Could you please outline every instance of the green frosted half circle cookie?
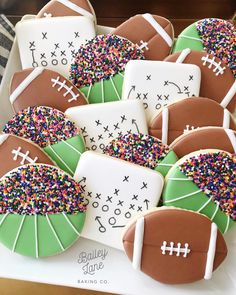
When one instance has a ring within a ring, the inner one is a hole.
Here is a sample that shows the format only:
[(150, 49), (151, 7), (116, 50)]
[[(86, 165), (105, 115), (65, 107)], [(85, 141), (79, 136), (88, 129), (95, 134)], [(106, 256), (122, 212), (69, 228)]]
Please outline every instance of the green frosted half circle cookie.
[(169, 169), (176, 163), (178, 159), (176, 155), (168, 146), (164, 144), (158, 139), (151, 136), (140, 133), (139, 134), (130, 132), (127, 132), (113, 140), (105, 147), (104, 152), (105, 154), (142, 166), (155, 170), (159, 172), (164, 176), (168, 173)]
[(194, 23), (186, 28), (178, 37), (175, 44), (173, 51), (174, 52), (182, 51), (183, 49), (188, 48), (199, 51), (204, 51), (211, 55), (215, 56), (224, 62), (231, 70), (236, 78), (236, 48), (235, 44), (236, 36), (236, 30), (233, 23), (229, 21), (216, 18), (205, 18)]
[(203, 214), (207, 216), (216, 223), (220, 230), (224, 233), (235, 223), (236, 217), (236, 187), (235, 183), (236, 175), (236, 157), (227, 153), (216, 150), (203, 150), (203, 151), (191, 153), (177, 162), (173, 168), (169, 172), (166, 177), (166, 183), (163, 194), (163, 203), (167, 206), (172, 206), (192, 210)]
[(71, 175), (75, 174), (74, 173), (81, 155), (85, 150), (85, 146), (83, 138), (80, 134), (78, 129), (72, 121), (68, 120), (64, 113), (58, 110), (49, 107), (41, 106), (36, 107), (30, 107), (19, 112), (4, 126), (3, 132), (16, 135), (30, 140), (44, 149), (44, 150), (59, 167)]
[(126, 39), (112, 34), (108, 34), (106, 35), (99, 35), (89, 41), (80, 47), (70, 69), (70, 78), (71, 82), (85, 94), (89, 103), (97, 103), (121, 100), (123, 80), (123, 74), (126, 65), (130, 60), (139, 59), (144, 59), (143, 51), (137, 45)]
[(69, 176), (61, 170), (52, 166), (40, 164), (35, 164), (31, 165), (25, 165), (11, 171), (0, 179), (0, 242), (12, 251), (25, 256), (30, 256), (35, 258), (55, 255), (64, 251), (76, 241), (80, 234), (84, 224), (86, 207), (80, 185)]

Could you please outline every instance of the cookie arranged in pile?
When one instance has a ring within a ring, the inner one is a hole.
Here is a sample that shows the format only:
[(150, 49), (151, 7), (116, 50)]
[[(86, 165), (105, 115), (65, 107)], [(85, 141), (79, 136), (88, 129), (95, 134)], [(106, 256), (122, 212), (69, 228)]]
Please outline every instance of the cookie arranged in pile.
[(236, 107), (236, 32), (232, 22), (213, 18), (200, 20), (186, 28), (178, 37), (173, 46), (174, 30), (170, 21), (163, 17), (147, 13), (136, 15), (112, 30), (105, 29), (102, 34), (96, 35), (102, 29), (96, 25), (96, 16), (89, 0), (52, 0), (32, 19), (23, 20), (17, 24), (16, 35), (23, 69), (12, 76), (9, 96), (15, 115), (5, 125), (0, 136), (0, 242), (15, 253), (36, 258), (55, 255), (66, 250), (81, 236), (124, 252), (132, 264), (133, 268), (162, 283), (169, 284), (183, 284), (211, 278), (213, 273), (225, 260), (228, 250), (223, 235), (236, 224), (236, 123), (233, 115)]

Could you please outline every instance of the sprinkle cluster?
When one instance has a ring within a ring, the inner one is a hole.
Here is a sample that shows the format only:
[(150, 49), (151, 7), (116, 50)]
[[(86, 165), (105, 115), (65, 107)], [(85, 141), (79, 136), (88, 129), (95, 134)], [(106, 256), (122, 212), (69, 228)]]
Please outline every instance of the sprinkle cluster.
[(29, 139), (43, 148), (49, 145), (52, 145), (77, 135), (80, 132), (73, 122), (69, 121), (62, 112), (52, 108), (48, 107), (41, 107), (30, 107), (21, 111), (14, 116), (4, 127), (3, 132), (12, 134)]
[(39, 164), (36, 165), (28, 165), (22, 166), (14, 170), (1, 179), (0, 184), (0, 214), (10, 213), (12, 214), (29, 215), (38, 214), (43, 215), (47, 214), (62, 213), (76, 214), (79, 212), (84, 212), (86, 208), (83, 195), (79, 184), (56, 167)]
[(125, 69), (125, 65), (131, 60), (136, 59), (144, 59), (144, 55), (137, 45), (124, 38), (119, 37), (115, 35), (111, 35), (99, 35), (94, 38), (90, 40), (79, 48), (77, 55), (74, 61), (71, 66), (70, 73), (70, 79), (74, 85), (79, 88), (83, 86), (88, 86), (102, 80), (106, 80)]
[(190, 158), (180, 165), (180, 169), (187, 177), (192, 178), (193, 182), (210, 198), (212, 198), (212, 201), (219, 203), (220, 208), (224, 213), (228, 215), (234, 220), (236, 220), (236, 156), (231, 156), (224, 152), (219, 152), (217, 153), (212, 153), (202, 154)]
[(203, 42), (204, 50), (211, 54), (216, 56), (221, 59), (224, 63), (228, 65), (232, 71), (236, 79), (236, 31), (232, 23), (228, 21), (214, 18), (208, 18), (199, 21), (196, 23), (196, 27), (199, 34)]
[(153, 137), (139, 133), (140, 134), (136, 134), (129, 132), (123, 135), (122, 135), (115, 139), (104, 149), (104, 153), (114, 157), (118, 158), (146, 167), (153, 169), (157, 167), (158, 163), (168, 154), (169, 150), (168, 146), (164, 145), (161, 141)]

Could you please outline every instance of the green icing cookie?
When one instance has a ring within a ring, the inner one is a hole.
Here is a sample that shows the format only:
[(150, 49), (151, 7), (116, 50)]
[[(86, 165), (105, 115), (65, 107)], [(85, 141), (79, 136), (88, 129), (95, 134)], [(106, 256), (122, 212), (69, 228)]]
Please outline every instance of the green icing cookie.
[(58, 110), (48, 107), (40, 106), (38, 107), (30, 107), (17, 113), (5, 126), (3, 130), (6, 133), (13, 134), (30, 140), (44, 149), (44, 150), (59, 167), (71, 175), (74, 175), (74, 173), (81, 155), (85, 150), (85, 145), (83, 139), (74, 123), (67, 119), (64, 113)]
[(166, 184), (163, 193), (163, 203), (167, 206), (172, 206), (192, 210), (204, 214), (217, 224), (222, 233), (225, 233), (235, 222), (235, 209), (233, 205), (235, 201), (236, 195), (235, 187), (233, 183), (236, 173), (236, 161), (233, 157), (223, 152), (208, 153), (199, 154), (192, 153), (179, 162), (171, 169), (166, 177)]
[(196, 23), (194, 23), (192, 24), (183, 30), (176, 40), (172, 51), (173, 53), (181, 51), (186, 48), (189, 48), (193, 50), (202, 51), (204, 50), (203, 45), (196, 27)]
[(93, 85), (87, 86), (80, 88), (81, 92), (86, 96), (87, 100), (90, 104), (92, 103), (96, 103), (109, 102), (114, 101), (121, 100), (122, 95), (123, 77), (123, 72), (115, 75), (111, 77), (107, 80), (103, 80), (100, 82), (95, 82)]
[(44, 148), (44, 150), (53, 161), (62, 169), (66, 172), (73, 176), (80, 158), (81, 154), (86, 150), (84, 142), (84, 139), (80, 136), (82, 135), (77, 135), (73, 137), (66, 140), (53, 145), (48, 145), (48, 146)]
[(25, 256), (30, 256), (35, 258), (55, 255), (64, 251), (76, 241), (82, 230), (85, 220), (86, 212), (85, 214), (86, 207), (79, 183), (76, 182), (65, 173), (57, 168), (52, 166), (40, 164), (35, 164), (31, 165), (25, 165), (13, 170), (0, 179), (0, 242), (12, 251)]
[(71, 82), (85, 94), (89, 103), (97, 103), (121, 100), (122, 95), (123, 75), (126, 65), (130, 60), (139, 59), (144, 59), (144, 55), (142, 49), (141, 49), (130, 41), (124, 38), (115, 35), (111, 35), (99, 35), (89, 41), (80, 47), (70, 69), (70, 78)]
[(171, 150), (158, 139), (148, 135), (132, 133), (133, 132), (128, 132), (124, 134), (113, 140), (105, 147), (104, 152), (105, 154), (128, 161), (129, 162), (136, 164), (155, 170), (165, 176), (173, 165), (177, 162), (178, 159), (175, 153)]

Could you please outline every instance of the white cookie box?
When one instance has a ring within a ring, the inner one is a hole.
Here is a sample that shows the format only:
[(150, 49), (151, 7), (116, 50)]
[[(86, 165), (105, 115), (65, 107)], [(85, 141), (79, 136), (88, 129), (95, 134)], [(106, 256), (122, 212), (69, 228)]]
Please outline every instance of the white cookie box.
[[(62, 254), (54, 257), (37, 260), (21, 256), (11, 252), (0, 244), (0, 259), (1, 263), (0, 272), (0, 277), (24, 280), (59, 285), (69, 286), (121, 294), (142, 294), (187, 295), (227, 294), (228, 295), (235, 294), (236, 282), (236, 227), (225, 236), (229, 252), (226, 260), (213, 275), (213, 279), (209, 281), (202, 281), (188, 285), (170, 286), (158, 283), (145, 275), (132, 269), (132, 266), (123, 252), (86, 239), (81, 238), (68, 250)], [(0, 123), (1, 127), (13, 114), (8, 98), (9, 83), (13, 73), (21, 69), (17, 44), (14, 43), (0, 90)], [(101, 33), (109, 32), (110, 28), (98, 26), (98, 32)], [(33, 16), (25, 16), (26, 19)]]

